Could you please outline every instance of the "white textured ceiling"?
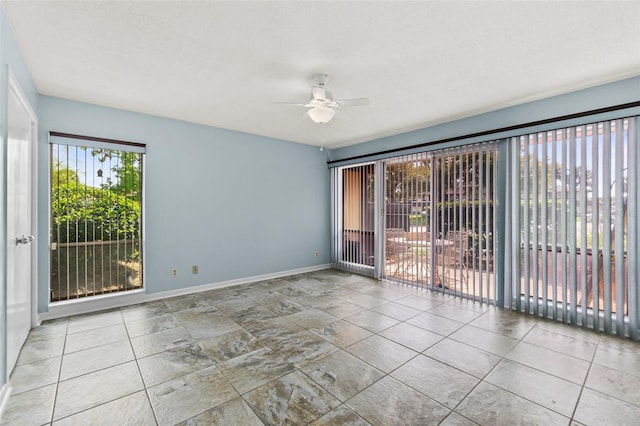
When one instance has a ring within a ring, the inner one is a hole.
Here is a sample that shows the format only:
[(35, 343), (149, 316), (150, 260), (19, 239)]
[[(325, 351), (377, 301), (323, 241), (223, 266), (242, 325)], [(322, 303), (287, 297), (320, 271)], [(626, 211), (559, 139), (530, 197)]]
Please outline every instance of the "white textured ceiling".
[[(40, 94), (49, 95), (304, 143), (332, 147), (343, 146), (640, 74), (640, 2), (217, 2), (209, 1), (189, 2), (1, 1)], [(330, 74), (329, 88), (338, 99), (368, 97), (370, 106), (350, 108), (327, 125), (313, 124), (299, 108), (272, 104), (276, 101), (304, 102), (308, 98), (312, 75), (320, 72)]]

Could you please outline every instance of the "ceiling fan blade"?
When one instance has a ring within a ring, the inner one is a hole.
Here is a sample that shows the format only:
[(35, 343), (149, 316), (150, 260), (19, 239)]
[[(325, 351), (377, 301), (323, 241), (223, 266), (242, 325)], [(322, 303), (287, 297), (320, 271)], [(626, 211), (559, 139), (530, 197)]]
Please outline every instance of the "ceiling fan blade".
[(304, 107), (311, 108), (323, 106), (326, 104), (326, 101), (312, 98), (309, 102), (303, 105)]
[(325, 89), (321, 87), (316, 86), (312, 86), (312, 93), (313, 99), (321, 101), (325, 101), (326, 97)]
[(273, 104), (279, 105), (296, 106), (305, 106), (308, 105), (304, 103), (286, 102), (273, 102)]
[(334, 102), (340, 107), (366, 106), (370, 103), (368, 98), (355, 98), (357, 99), (336, 100), (332, 102)]

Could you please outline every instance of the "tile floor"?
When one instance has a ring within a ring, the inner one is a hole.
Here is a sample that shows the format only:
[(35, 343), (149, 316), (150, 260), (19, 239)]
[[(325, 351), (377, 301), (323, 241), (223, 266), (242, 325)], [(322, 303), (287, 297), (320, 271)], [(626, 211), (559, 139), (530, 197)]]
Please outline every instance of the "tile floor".
[(48, 322), (31, 331), (11, 378), (13, 390), (0, 425), (121, 425), (126, 424), (155, 425), (259, 425), (263, 424), (364, 425), (476, 425), (607, 425), (640, 424), (640, 345), (623, 339), (613, 338), (406, 286), (372, 280), (334, 270), (330, 270), (191, 295)]

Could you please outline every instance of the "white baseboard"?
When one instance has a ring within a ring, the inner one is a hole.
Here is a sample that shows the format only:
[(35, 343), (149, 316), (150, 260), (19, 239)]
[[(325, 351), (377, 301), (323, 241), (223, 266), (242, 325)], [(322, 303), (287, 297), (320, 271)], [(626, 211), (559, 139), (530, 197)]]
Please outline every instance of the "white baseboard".
[(49, 305), (49, 312), (38, 313), (38, 325), (43, 321), (75, 315), (117, 308), (129, 305), (153, 301), (200, 292), (262, 281), (317, 271), (331, 268), (331, 264), (323, 264), (314, 266), (249, 277), (190, 287), (157, 293), (146, 294), (144, 289), (104, 295), (53, 303)]
[(11, 392), (11, 388), (8, 383), (5, 383), (0, 390), (0, 418), (1, 418), (10, 396)]

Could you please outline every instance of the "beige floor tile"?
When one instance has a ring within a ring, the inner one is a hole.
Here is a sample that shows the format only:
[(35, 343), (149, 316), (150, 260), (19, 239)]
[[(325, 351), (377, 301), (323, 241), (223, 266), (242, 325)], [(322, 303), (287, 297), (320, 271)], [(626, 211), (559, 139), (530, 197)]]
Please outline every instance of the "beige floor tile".
[(459, 306), (454, 302), (453, 301), (446, 303), (442, 304), (429, 310), (429, 313), (442, 316), (459, 322), (468, 323), (476, 319), (482, 315), (482, 313), (471, 310), (465, 309)]
[(452, 411), (447, 417), (439, 426), (474, 426), (478, 424), (457, 413)]
[(145, 391), (140, 391), (68, 417), (62, 419), (53, 423), (53, 426), (85, 426), (89, 425), (96, 426), (125, 425), (151, 426), (156, 425), (155, 418)]
[(464, 326), (464, 323), (446, 318), (441, 316), (425, 312), (409, 319), (407, 322), (408, 323), (427, 330), (444, 336), (448, 336)]
[(354, 397), (347, 401), (345, 405), (373, 425), (438, 425), (449, 414), (450, 410), (419, 392), (389, 376), (386, 376)]
[(27, 341), (35, 341), (44, 339), (48, 339), (56, 337), (61, 337), (66, 335), (68, 326), (68, 318), (62, 318), (53, 320), (45, 321), (39, 326), (32, 329), (30, 332)]
[(126, 327), (129, 337), (137, 337), (143, 335), (157, 332), (181, 326), (173, 314), (162, 314), (133, 321), (129, 321), (126, 323)]
[(137, 358), (141, 358), (174, 348), (187, 345), (196, 342), (187, 331), (182, 327), (176, 327), (176, 328), (165, 330), (159, 332), (136, 337), (131, 339), (131, 343)]
[(505, 356), (514, 348), (519, 341), (515, 339), (475, 327), (468, 325), (449, 335), (451, 339), (470, 345), (499, 356)]
[(479, 383), (479, 379), (433, 359), (423, 355), (419, 355), (391, 373), (392, 377), (408, 385), (438, 402), (452, 409)]
[(421, 352), (427, 349), (443, 339), (442, 336), (407, 323), (401, 323), (386, 329), (380, 333), (380, 335), (398, 343), (408, 347), (418, 352)]
[(313, 309), (308, 309), (283, 317), (286, 319), (297, 325), (306, 329), (314, 328), (338, 321), (336, 320), (340, 319), (321, 310)]
[(341, 405), (310, 424), (310, 426), (330, 426), (339, 425), (362, 426), (368, 426), (371, 424), (365, 420), (353, 411), (344, 405)]
[(443, 301), (432, 297), (427, 298), (416, 295), (409, 295), (399, 299), (394, 300), (395, 303), (410, 307), (422, 311), (426, 311), (435, 308), (445, 302)]
[(574, 417), (575, 420), (585, 425), (605, 425), (628, 426), (636, 426), (640, 417), (640, 407), (590, 389), (584, 389), (581, 395)]
[(63, 355), (60, 376), (60, 380), (65, 380), (106, 368), (134, 360), (134, 354), (129, 340), (123, 340), (117, 342)]
[(205, 426), (262, 426), (264, 425), (242, 398), (238, 397), (229, 401), (178, 424), (177, 426), (194, 426), (198, 425)]
[(159, 384), (202, 369), (216, 365), (216, 362), (211, 359), (204, 349), (201, 343), (193, 344), (169, 350), (147, 357), (138, 360), (138, 365), (141, 372), (146, 387), (151, 387)]
[(533, 344), (582, 359), (590, 362), (593, 358), (598, 344), (573, 337), (559, 334), (537, 326), (523, 338), (523, 341)]
[(33, 340), (27, 339), (21, 350), (16, 364), (19, 365), (31, 363), (37, 361), (41, 361), (50, 358), (62, 356), (65, 342), (65, 335), (43, 339)]
[(62, 357), (56, 357), (30, 363), (19, 365), (14, 368), (10, 378), (10, 383), (13, 395), (48, 385), (57, 383), (59, 376)]
[(623, 371), (627, 371), (640, 377), (640, 356), (637, 355), (640, 353), (640, 342), (633, 342), (614, 337), (603, 337), (598, 345), (593, 362), (597, 364)]
[(222, 363), (219, 367), (224, 374), (238, 391), (243, 394), (268, 382), (294, 371), (295, 367), (280, 355), (268, 348), (264, 348), (239, 356)]
[(163, 300), (159, 300), (140, 304), (131, 305), (121, 308), (121, 313), (125, 322), (136, 321), (160, 315), (171, 313)]
[(90, 314), (86, 314), (75, 316), (69, 318), (68, 330), (67, 333), (72, 334), (84, 331), (96, 329), (118, 324), (123, 323), (123, 318), (119, 309)]
[(501, 361), (501, 357), (468, 345), (450, 339), (446, 339), (437, 343), (424, 352), (425, 355), (479, 378), (482, 378)]
[(640, 407), (640, 376), (636, 375), (631, 372), (625, 372), (596, 364), (593, 364), (588, 374), (585, 387), (627, 402)]
[(7, 403), (0, 419), (0, 425), (5, 426), (21, 425), (28, 426), (32, 425), (37, 426), (47, 424), (51, 421), (56, 393), (56, 385), (53, 384), (11, 396)]
[(580, 392), (581, 386), (509, 360), (504, 360), (486, 377), (485, 381), (559, 413), (567, 417), (571, 417), (577, 403)]
[(569, 419), (555, 412), (488, 383), (482, 382), (457, 406), (456, 411), (465, 417), (481, 425), (503, 426), (522, 425), (531, 425), (560, 426), (569, 424)]
[(123, 322), (115, 325), (100, 328), (99, 331), (93, 330), (89, 330), (68, 335), (66, 341), (64, 349), (65, 354), (84, 350), (124, 340), (128, 340), (129, 336)]
[(578, 358), (525, 342), (520, 342), (507, 356), (506, 358), (545, 372), (580, 385), (584, 383), (590, 364), (589, 362)]
[(306, 424), (317, 419), (338, 406), (340, 402), (302, 373), (298, 371), (286, 375), (270, 382), (244, 395), (243, 397), (260, 419), (266, 424), (289, 424), (293, 425), (300, 424)]
[(244, 330), (237, 330), (204, 340), (199, 342), (205, 352), (211, 359), (217, 363), (221, 363), (228, 360), (264, 347), (262, 346), (256, 337)]
[(382, 314), (371, 311), (364, 311), (345, 318), (345, 320), (372, 332), (377, 333), (399, 323), (400, 321)]
[(477, 327), (516, 339), (521, 339), (539, 322), (533, 318), (524, 317), (520, 314), (508, 310), (494, 309), (483, 314), (471, 322), (470, 324)]
[(356, 357), (344, 351), (339, 351), (305, 366), (301, 371), (341, 401), (345, 401), (383, 377), (384, 373), (367, 364)]
[(377, 335), (372, 336), (346, 348), (347, 351), (385, 373), (389, 373), (419, 354), (411, 349), (384, 338)]
[(186, 420), (239, 396), (235, 389), (216, 367), (209, 367), (150, 388), (148, 390), (149, 397), (154, 411), (158, 420), (159, 425), (172, 425)]
[(309, 329), (309, 331), (321, 337), (335, 345), (343, 348), (366, 338), (373, 334), (369, 331), (343, 320), (334, 321), (334, 322)]
[(104, 369), (86, 375), (73, 378), (59, 383), (54, 412), (54, 420), (60, 419), (85, 410), (139, 391), (145, 388), (141, 378), (136, 362), (132, 361), (127, 363)]
[(408, 307), (408, 306), (398, 304), (398, 303), (389, 302), (382, 305), (377, 306), (371, 309), (373, 311), (396, 319), (401, 321), (405, 321), (423, 312), (422, 311)]

